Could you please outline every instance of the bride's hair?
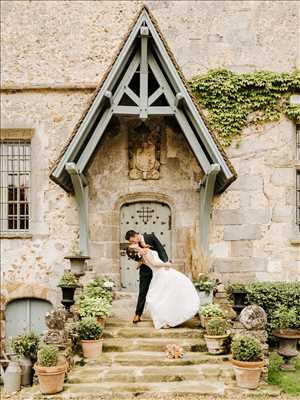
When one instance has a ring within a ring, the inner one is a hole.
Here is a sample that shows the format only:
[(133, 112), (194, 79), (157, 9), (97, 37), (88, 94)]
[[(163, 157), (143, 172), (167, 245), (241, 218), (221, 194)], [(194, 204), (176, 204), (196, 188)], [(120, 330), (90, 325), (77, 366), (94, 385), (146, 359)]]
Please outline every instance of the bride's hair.
[(137, 248), (132, 247), (128, 246), (126, 250), (126, 253), (129, 258), (134, 260), (135, 261), (140, 261), (142, 257), (139, 253)]

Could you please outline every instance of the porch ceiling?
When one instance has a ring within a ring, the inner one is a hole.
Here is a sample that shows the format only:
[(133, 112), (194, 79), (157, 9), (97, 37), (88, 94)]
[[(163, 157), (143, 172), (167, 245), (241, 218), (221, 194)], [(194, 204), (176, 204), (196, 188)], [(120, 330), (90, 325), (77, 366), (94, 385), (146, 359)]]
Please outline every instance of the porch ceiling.
[(212, 164), (218, 164), (220, 169), (216, 177), (215, 193), (221, 193), (238, 177), (225, 152), (214, 133), (208, 129), (200, 109), (189, 88), (187, 83), (154, 18), (146, 6), (143, 6), (133, 23), (123, 41), (113, 62), (95, 91), (93, 98), (74, 129), (67, 144), (54, 164), (49, 177), (68, 192), (74, 192), (72, 181), (67, 167), (69, 163), (74, 163), (78, 174), (84, 179), (84, 174), (103, 134), (113, 115), (133, 115), (144, 120), (152, 116), (165, 115), (173, 116), (177, 121), (203, 171), (208, 175), (211, 169)]

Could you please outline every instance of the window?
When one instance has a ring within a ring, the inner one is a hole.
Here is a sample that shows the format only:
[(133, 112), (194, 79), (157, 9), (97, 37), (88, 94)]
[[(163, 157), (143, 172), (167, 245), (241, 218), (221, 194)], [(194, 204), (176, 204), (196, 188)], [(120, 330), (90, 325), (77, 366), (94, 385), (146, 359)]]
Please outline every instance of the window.
[(297, 166), (296, 175), (296, 224), (298, 228), (298, 229), (300, 233), (300, 125), (296, 125), (296, 168)]
[(1, 191), (0, 206), (0, 232), (20, 232), (29, 231), (30, 215), (31, 159), (31, 142), (27, 139), (8, 139), (0, 141), (0, 156), (1, 160), (0, 171), (1, 176), (0, 187)]

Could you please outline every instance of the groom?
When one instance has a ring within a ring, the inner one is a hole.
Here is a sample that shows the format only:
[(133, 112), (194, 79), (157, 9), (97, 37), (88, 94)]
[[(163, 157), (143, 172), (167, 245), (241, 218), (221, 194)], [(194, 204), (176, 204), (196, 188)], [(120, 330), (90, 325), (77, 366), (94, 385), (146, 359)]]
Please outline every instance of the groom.
[[(139, 283), (139, 292), (136, 310), (135, 315), (133, 319), (133, 323), (137, 323), (141, 321), (141, 316), (143, 312), (145, 304), (147, 294), (152, 277), (152, 270), (146, 264), (141, 264), (139, 267), (139, 274), (140, 278)], [(145, 233), (142, 235), (132, 229), (126, 232), (125, 238), (129, 243), (133, 243), (138, 244), (143, 241), (152, 247), (150, 248), (158, 252), (159, 258), (163, 261), (168, 261), (168, 257), (166, 252), (163, 246), (159, 240), (154, 233), (149, 234)], [(140, 253), (143, 254), (143, 249)]]

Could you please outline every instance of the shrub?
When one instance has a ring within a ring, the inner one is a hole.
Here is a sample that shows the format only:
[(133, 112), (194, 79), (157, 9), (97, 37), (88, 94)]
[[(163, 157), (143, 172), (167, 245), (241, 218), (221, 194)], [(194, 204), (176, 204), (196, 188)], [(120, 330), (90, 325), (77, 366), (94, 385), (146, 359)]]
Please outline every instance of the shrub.
[(298, 322), (297, 319), (297, 311), (296, 307), (293, 307), (289, 308), (286, 306), (281, 306), (276, 310), (274, 311), (273, 316), (273, 325), (277, 327), (279, 329), (287, 329), (296, 327)]
[(241, 283), (228, 285), (231, 289), (237, 287), (246, 291), (245, 305), (254, 304), (258, 304), (264, 309), (267, 314), (267, 329), (269, 336), (273, 330), (278, 328), (279, 319), (277, 310), (281, 307), (284, 306), (289, 309), (293, 308), (297, 315), (296, 321), (293, 322), (293, 328), (300, 328), (300, 282), (254, 282), (246, 284)]
[(200, 314), (204, 317), (223, 317), (223, 312), (219, 306), (214, 304), (207, 304), (209, 305), (204, 305), (200, 310)]
[(86, 317), (79, 321), (77, 330), (79, 339), (88, 340), (96, 340), (100, 338), (102, 333), (102, 328), (97, 322), (96, 318), (92, 317)]
[(111, 304), (107, 299), (99, 297), (95, 297), (82, 296), (79, 301), (79, 314), (81, 317), (85, 317), (89, 316), (97, 318), (103, 319), (107, 318), (110, 314), (111, 310)]
[(38, 350), (37, 355), (37, 360), (39, 365), (42, 366), (48, 367), (55, 366), (57, 365), (58, 355), (58, 350), (57, 346), (51, 345), (43, 344), (41, 348)]
[(11, 346), (14, 352), (18, 354), (34, 360), (36, 360), (37, 356), (37, 353), (40, 337), (33, 332), (28, 332), (17, 336), (11, 339)]
[(112, 299), (111, 282), (100, 278), (96, 278), (88, 283), (84, 288), (83, 291), (83, 297), (101, 298), (106, 299), (108, 303), (112, 303)]
[(211, 294), (210, 293), (216, 285), (217, 284), (208, 277), (208, 276), (204, 274), (200, 274), (197, 280), (194, 281), (194, 285), (199, 291), (203, 291), (207, 294)]
[(207, 324), (207, 330), (206, 328), (207, 334), (207, 335), (214, 336), (221, 336), (226, 335), (226, 330), (227, 324), (225, 319), (219, 318), (214, 318), (210, 320), (209, 320)]
[(67, 270), (66, 270), (60, 280), (58, 286), (61, 287), (69, 287), (78, 286), (78, 282), (76, 277), (71, 271)]
[(233, 359), (243, 361), (259, 361), (263, 359), (263, 352), (261, 343), (257, 339), (253, 337), (247, 336), (236, 336), (233, 340), (231, 346), (231, 350)]

